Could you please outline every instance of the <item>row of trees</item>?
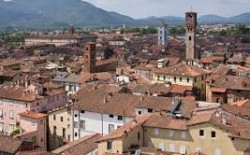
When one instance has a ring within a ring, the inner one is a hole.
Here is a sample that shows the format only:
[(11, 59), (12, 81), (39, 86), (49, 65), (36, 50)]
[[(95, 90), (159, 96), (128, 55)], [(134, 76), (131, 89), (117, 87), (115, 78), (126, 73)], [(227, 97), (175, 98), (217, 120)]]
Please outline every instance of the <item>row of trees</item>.
[(134, 33), (149, 34), (153, 34), (157, 33), (157, 29), (153, 27), (150, 27), (146, 28), (131, 28), (121, 29), (120, 32), (121, 34), (128, 33)]
[(26, 34), (17, 34), (13, 33), (15, 34), (11, 33), (0, 33), (0, 39), (5, 41), (6, 42), (23, 42), (26, 36)]
[(210, 34), (224, 36), (228, 36), (243, 35), (250, 34), (250, 28), (249, 28), (245, 25), (239, 25), (239, 26), (225, 30), (218, 31), (214, 32), (210, 32)]
[[(134, 33), (149, 34), (156, 34), (157, 32), (157, 28), (153, 27), (148, 27), (150, 28), (131, 28), (121, 29), (120, 32), (121, 34), (128, 33)], [(172, 35), (181, 35), (185, 34), (185, 28), (182, 26), (174, 26), (176, 27), (172, 27), (169, 29), (169, 33)]]

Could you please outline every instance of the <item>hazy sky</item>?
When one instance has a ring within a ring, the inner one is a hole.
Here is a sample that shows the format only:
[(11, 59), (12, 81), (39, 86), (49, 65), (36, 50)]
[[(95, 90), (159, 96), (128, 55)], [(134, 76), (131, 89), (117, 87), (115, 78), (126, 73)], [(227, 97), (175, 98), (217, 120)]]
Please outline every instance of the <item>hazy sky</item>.
[(246, 12), (250, 12), (250, 0), (83, 0), (93, 4), (103, 9), (111, 11), (115, 11), (132, 17), (137, 18), (152, 16), (162, 16), (171, 15), (184, 16), (184, 12), (191, 10), (191, 5), (195, 11), (199, 13), (199, 15), (210, 14), (216, 14), (224, 16), (238, 15), (238, 14)]

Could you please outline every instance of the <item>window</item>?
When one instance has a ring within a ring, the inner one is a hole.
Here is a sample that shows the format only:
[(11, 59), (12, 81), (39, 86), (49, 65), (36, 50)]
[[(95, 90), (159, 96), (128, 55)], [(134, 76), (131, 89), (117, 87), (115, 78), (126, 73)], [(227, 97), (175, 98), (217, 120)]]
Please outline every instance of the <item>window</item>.
[(215, 155), (221, 155), (221, 150), (218, 148), (216, 148), (215, 151)]
[(76, 117), (77, 117), (77, 114), (73, 115)]
[(199, 134), (200, 136), (204, 136), (204, 130), (199, 130)]
[(14, 125), (13, 124), (9, 124), (9, 130), (10, 132), (14, 131)]
[(153, 111), (153, 109), (148, 109), (148, 113), (152, 113)]
[(118, 116), (118, 120), (123, 120), (123, 116)]
[(53, 120), (56, 120), (56, 115), (53, 115)]
[(80, 120), (80, 128), (81, 130), (85, 130), (86, 125), (85, 120)]
[(107, 141), (107, 150), (111, 150), (112, 148), (112, 141)]
[(13, 104), (13, 101), (10, 101), (9, 104), (11, 106), (13, 106), (14, 102)]
[(109, 132), (110, 134), (113, 130), (114, 132), (114, 125), (113, 124), (109, 124)]
[(202, 80), (204, 80), (204, 77), (202, 75)]
[(111, 114), (108, 116), (111, 118), (115, 117)]
[(62, 128), (62, 137), (65, 138), (66, 138), (66, 129), (64, 128)]
[(141, 115), (141, 111), (138, 111), (138, 115)]
[(192, 39), (191, 35), (190, 37), (189, 35), (189, 41), (193, 40)]
[(189, 78), (187, 78), (187, 83), (189, 83)]
[(174, 137), (174, 130), (169, 130), (169, 137)]
[(76, 138), (78, 135), (76, 131), (74, 135)]
[(140, 132), (138, 132), (137, 137), (138, 140), (140, 140)]
[(186, 154), (187, 153), (186, 150), (186, 146), (182, 146), (184, 145), (180, 146), (180, 153), (182, 154)]
[(0, 117), (4, 116), (3, 115), (3, 109), (0, 109)]
[(10, 110), (9, 113), (9, 117), (10, 119), (14, 119), (14, 115), (13, 110)]
[(61, 122), (63, 122), (63, 117), (60, 118)]
[(181, 134), (182, 139), (186, 139), (187, 135), (185, 131), (182, 131)]
[(3, 132), (4, 124), (3, 122), (0, 122), (0, 132)]
[(74, 128), (78, 128), (78, 122), (74, 122)]
[(180, 77), (180, 82), (182, 82), (182, 77)]
[(154, 134), (157, 135), (161, 134), (160, 133), (160, 129), (159, 128), (155, 128), (154, 130)]
[(161, 151), (164, 151), (165, 149), (164, 143), (159, 143), (159, 149), (161, 149)]
[(194, 82), (198, 81), (197, 80), (196, 76), (194, 79)]
[(216, 132), (214, 131), (211, 132), (211, 137), (214, 138), (216, 138)]
[(57, 127), (55, 126), (53, 126), (53, 135), (56, 135), (56, 131)]
[(85, 111), (83, 110), (81, 110), (81, 113), (85, 113)]
[(174, 82), (176, 82), (176, 77), (174, 77)]
[(169, 152), (175, 152), (175, 145), (174, 144), (170, 144), (169, 147)]

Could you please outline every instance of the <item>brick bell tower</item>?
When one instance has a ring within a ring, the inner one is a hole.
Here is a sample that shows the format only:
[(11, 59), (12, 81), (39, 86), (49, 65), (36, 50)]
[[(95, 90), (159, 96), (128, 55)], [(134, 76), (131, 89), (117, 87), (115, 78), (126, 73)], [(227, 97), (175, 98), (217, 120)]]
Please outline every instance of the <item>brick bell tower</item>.
[(84, 49), (84, 72), (93, 73), (97, 72), (96, 71), (96, 44), (92, 42), (85, 44)]
[(199, 54), (195, 48), (196, 38), (197, 19), (197, 13), (192, 11), (191, 12), (187, 12), (185, 15), (185, 19), (186, 35), (186, 59), (199, 59)]

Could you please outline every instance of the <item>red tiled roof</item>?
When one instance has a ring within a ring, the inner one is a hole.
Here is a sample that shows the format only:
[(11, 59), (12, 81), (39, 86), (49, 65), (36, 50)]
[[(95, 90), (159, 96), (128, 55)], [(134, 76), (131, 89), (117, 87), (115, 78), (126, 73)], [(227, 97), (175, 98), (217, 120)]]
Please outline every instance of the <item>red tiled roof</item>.
[(170, 91), (170, 93), (174, 93), (183, 94), (187, 91), (188, 91), (192, 92), (193, 88), (192, 86), (188, 86), (176, 85), (172, 85), (172, 87)]
[(150, 127), (161, 128), (177, 130), (187, 130), (187, 125), (188, 121), (183, 119), (177, 119), (170, 116), (163, 116), (165, 115), (157, 116), (153, 115), (149, 117), (147, 121), (142, 125), (145, 127)]
[(171, 75), (185, 77), (185, 76), (188, 77), (193, 77), (202, 75), (206, 74), (210, 73), (209, 72), (202, 69), (196, 66), (191, 66), (186, 64), (181, 63), (168, 67), (164, 67), (155, 69), (154, 72), (155, 73), (167, 75)]
[(225, 88), (216, 88), (214, 87), (210, 89), (212, 90), (210, 91), (220, 93), (225, 93), (227, 89)]
[(21, 113), (18, 115), (25, 117), (36, 119), (41, 119), (39, 118), (47, 117), (47, 114), (37, 112), (33, 111), (29, 111), (27, 112)]
[(57, 154), (72, 155), (78, 155), (87, 154), (94, 150), (98, 148), (96, 141), (101, 138), (101, 135), (97, 134), (93, 134), (93, 135), (86, 136), (79, 139), (61, 147), (55, 150), (51, 152)]

